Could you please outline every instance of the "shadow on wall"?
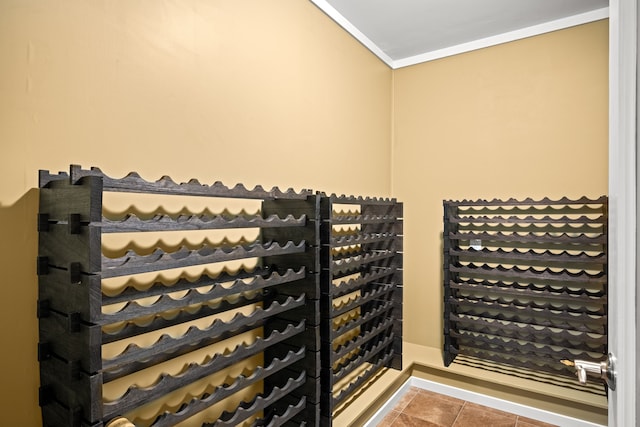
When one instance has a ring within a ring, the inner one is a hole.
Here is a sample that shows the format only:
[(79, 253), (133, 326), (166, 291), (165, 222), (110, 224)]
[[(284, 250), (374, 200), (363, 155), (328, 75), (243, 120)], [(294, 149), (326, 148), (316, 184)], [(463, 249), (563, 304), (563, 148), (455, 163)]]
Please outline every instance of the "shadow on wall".
[(0, 268), (2, 272), (1, 288), (3, 297), (0, 312), (1, 335), (3, 340), (0, 361), (2, 368), (2, 385), (0, 392), (0, 424), (34, 426), (42, 425), (38, 403), (39, 367), (37, 358), (38, 322), (36, 313), (37, 301), (37, 285), (36, 262), (38, 243), (37, 225), (36, 221), (39, 203), (39, 190), (32, 188), (11, 206), (0, 205)]

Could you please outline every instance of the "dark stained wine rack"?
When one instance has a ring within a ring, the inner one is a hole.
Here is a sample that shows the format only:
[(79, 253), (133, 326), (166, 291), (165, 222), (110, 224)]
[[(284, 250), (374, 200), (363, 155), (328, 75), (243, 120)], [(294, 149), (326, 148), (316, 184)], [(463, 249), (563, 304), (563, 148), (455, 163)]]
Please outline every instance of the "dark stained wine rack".
[[(131, 419), (137, 426), (168, 427), (187, 422), (210, 427), (245, 425), (277, 427), (283, 425), (330, 426), (333, 411), (384, 367), (400, 368), (402, 352), (402, 205), (394, 200), (330, 196), (306, 190), (300, 192), (225, 186), (218, 182), (206, 186), (195, 180), (180, 184), (165, 176), (152, 183), (133, 173), (121, 179), (111, 178), (95, 167), (88, 170), (72, 165), (69, 173), (40, 171), (38, 295), (40, 383), (39, 396), (44, 426), (103, 426), (120, 417)], [(142, 212), (135, 205), (113, 214), (104, 199), (119, 194), (153, 199), (153, 212)], [(194, 197), (222, 208), (221, 213), (194, 213), (188, 205)], [(224, 235), (217, 244), (207, 239), (195, 245), (186, 237), (191, 233)], [(257, 213), (232, 213), (226, 206), (241, 203), (256, 207)], [(151, 402), (160, 408), (150, 419), (137, 411)], [(336, 205), (351, 205), (358, 213), (342, 215), (333, 211)], [(221, 403), (232, 407), (211, 420), (211, 408)], [(168, 213), (162, 201), (183, 204), (179, 213)], [(180, 243), (173, 246), (162, 241), (165, 235), (177, 236)], [(157, 241), (149, 248), (136, 242), (149, 236)], [(140, 374), (148, 374), (152, 384), (138, 384)], [(176, 373), (164, 367), (175, 362), (182, 368)], [(104, 243), (118, 237), (118, 250)], [(115, 397), (109, 387), (116, 384), (122, 392)], [(121, 286), (115, 290), (106, 285), (115, 279)], [(338, 232), (334, 227), (346, 225), (348, 231)], [(205, 391), (192, 391), (205, 381)], [(180, 403), (175, 405), (175, 393), (182, 395)], [(258, 237), (245, 239), (244, 232)], [(335, 320), (347, 316), (337, 327)]]
[[(39, 353), (41, 382), (40, 397), (44, 426), (100, 426), (143, 405), (256, 356), (262, 357), (262, 365), (215, 385), (196, 396), (189, 395), (176, 410), (167, 410), (140, 424), (157, 427), (174, 425), (241, 391), (260, 385), (261, 390), (242, 400), (234, 411), (222, 413), (218, 419), (204, 421), (205, 426), (234, 426), (254, 417), (256, 425), (318, 425), (319, 408), (307, 404), (306, 394), (301, 390), (313, 389), (320, 370), (310, 360), (307, 344), (319, 342), (317, 325), (306, 321), (317, 317), (318, 286), (317, 197), (307, 190), (300, 192), (256, 189), (248, 190), (241, 185), (230, 189), (219, 183), (205, 186), (194, 180), (179, 185), (166, 176), (155, 182), (147, 182), (134, 173), (120, 179), (109, 178), (96, 168), (85, 170), (73, 165), (69, 174), (40, 171), (39, 255), (38, 260), (39, 290), (38, 312), (40, 328)], [(159, 211), (147, 217), (129, 213), (116, 219), (103, 215), (103, 194), (109, 192), (152, 194), (156, 197), (199, 196), (223, 200), (238, 199), (261, 203), (259, 214), (201, 214), (169, 215)], [(254, 241), (203, 243), (198, 247), (162, 248), (142, 255), (132, 249), (113, 259), (103, 254), (102, 239), (106, 234), (159, 232), (182, 233), (194, 230), (239, 230), (259, 228), (259, 237)], [(253, 333), (253, 340), (222, 351), (211, 351), (202, 363), (189, 363), (176, 375), (162, 373), (152, 385), (144, 387), (132, 383), (118, 399), (103, 400), (103, 385), (192, 352), (205, 349), (243, 333)], [(254, 269), (223, 270), (212, 277), (205, 270), (198, 278), (182, 277), (171, 283), (163, 283), (161, 273), (171, 269), (257, 259)], [(104, 346), (183, 324), (187, 331), (178, 337), (164, 332), (151, 346), (131, 344), (114, 357), (103, 357)], [(160, 278), (145, 287), (126, 286), (122, 292), (113, 295), (102, 291), (103, 279), (146, 273), (157, 273)], [(211, 320), (206, 327), (189, 326), (189, 322)], [(228, 313), (225, 322), (218, 315)], [(120, 304), (117, 310), (105, 309)]]
[(321, 198), (320, 205), (322, 223), (320, 228), (321, 240), (321, 308), (322, 410), (322, 425), (331, 425), (332, 415), (350, 396), (384, 367), (402, 368), (402, 277), (403, 205), (394, 199), (376, 199), (333, 195)]
[(447, 366), (459, 355), (463, 355), (558, 376), (575, 377), (574, 369), (560, 362), (565, 359), (607, 360), (607, 197), (594, 199), (582, 198), (573, 200), (565, 198), (555, 201), (546, 198), (539, 200), (444, 201), (444, 359)]

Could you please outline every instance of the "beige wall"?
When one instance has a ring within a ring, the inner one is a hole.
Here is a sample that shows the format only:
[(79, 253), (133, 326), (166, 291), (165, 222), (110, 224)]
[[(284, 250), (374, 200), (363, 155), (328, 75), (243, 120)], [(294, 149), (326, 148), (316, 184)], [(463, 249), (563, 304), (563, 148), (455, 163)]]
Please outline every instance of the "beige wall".
[(405, 203), (405, 248), (404, 339), (410, 342), (440, 348), (442, 343), (442, 199), (463, 199), (525, 197), (598, 196), (607, 193), (608, 107), (608, 21), (593, 23), (394, 71), (393, 194)]
[(390, 192), (391, 70), (308, 1), (292, 0), (143, 1), (49, 0), (8, 0), (0, 2), (0, 257), (3, 299), (0, 317), (3, 350), (1, 354), (0, 425), (39, 425), (36, 301), (37, 297), (36, 256), (37, 169), (67, 170), (70, 163), (100, 167), (109, 175), (120, 177), (132, 170), (151, 180), (167, 174), (179, 181), (195, 177), (208, 184), (218, 179), (225, 183), (319, 189), (330, 192), (387, 196)]
[(338, 193), (395, 196), (405, 202), (405, 339), (433, 347), (441, 346), (441, 199), (454, 198), (599, 195), (606, 193), (607, 135), (607, 22), (600, 22), (411, 67), (393, 72), (306, 0), (143, 1), (19, 0), (0, 2), (0, 263), (4, 301), (0, 316), (3, 345), (0, 425), (35, 425), (39, 423), (35, 265), (36, 252), (37, 169), (66, 170), (70, 163), (99, 166), (109, 175), (122, 176), (133, 169), (151, 180), (169, 173), (176, 181), (196, 177), (203, 181), (320, 189)]

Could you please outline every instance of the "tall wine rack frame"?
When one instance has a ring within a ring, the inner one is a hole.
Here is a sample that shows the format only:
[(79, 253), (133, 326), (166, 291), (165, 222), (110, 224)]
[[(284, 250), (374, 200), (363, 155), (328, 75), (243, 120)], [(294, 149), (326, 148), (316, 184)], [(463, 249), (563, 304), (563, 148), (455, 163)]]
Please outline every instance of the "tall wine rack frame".
[(607, 196), (594, 199), (584, 197), (577, 199), (508, 200), (444, 201), (444, 359), (446, 367), (461, 355), (544, 373), (554, 377), (576, 378), (574, 368), (561, 361), (574, 359), (607, 360)]
[[(235, 393), (261, 381), (263, 390), (248, 401), (242, 401), (235, 410), (203, 424), (209, 426), (234, 426), (251, 417), (258, 417), (258, 425), (317, 425), (317, 415), (307, 407), (306, 395), (294, 391), (313, 387), (314, 366), (308, 366), (305, 342), (317, 341), (314, 328), (307, 328), (306, 319), (315, 317), (313, 299), (319, 299), (317, 270), (308, 268), (317, 258), (317, 242), (304, 240), (316, 236), (315, 197), (310, 191), (248, 190), (241, 185), (230, 189), (219, 183), (203, 185), (194, 180), (178, 185), (166, 176), (155, 182), (147, 182), (134, 173), (122, 179), (109, 178), (98, 169), (85, 170), (73, 165), (69, 174), (40, 171), (39, 251), (38, 264), (39, 286), (38, 314), (39, 318), (40, 401), (44, 426), (101, 426), (141, 405), (256, 355), (263, 355), (264, 363), (249, 373), (239, 375), (230, 383), (217, 384), (212, 391), (194, 397), (175, 411), (159, 414), (150, 425), (155, 427), (175, 425)], [(174, 217), (160, 213), (147, 220), (130, 213), (117, 221), (103, 217), (103, 192), (152, 194), (156, 196), (194, 196), (256, 200), (262, 201), (262, 215), (190, 215)], [(107, 233), (143, 233), (152, 231), (221, 230), (234, 228), (259, 228), (261, 236), (254, 242), (229, 243), (213, 246), (206, 242), (196, 250), (183, 247), (173, 251), (158, 249), (146, 256), (130, 250), (120, 258), (109, 258), (102, 254), (101, 239)], [(154, 385), (145, 388), (132, 384), (119, 399), (103, 402), (103, 385), (140, 370), (221, 341), (247, 331), (256, 331), (257, 337), (250, 343), (243, 342), (230, 351), (212, 354), (202, 364), (192, 363), (178, 375), (162, 375)], [(250, 258), (261, 260), (254, 270), (224, 271), (214, 278), (204, 274), (193, 281), (183, 278), (170, 285), (157, 281), (143, 291), (130, 286), (117, 295), (105, 295), (100, 288), (102, 279)], [(102, 345), (240, 308), (252, 310), (249, 314), (237, 313), (227, 322), (216, 318), (207, 328), (190, 327), (180, 338), (164, 334), (150, 347), (130, 345), (121, 354), (109, 359), (102, 357)], [(103, 308), (115, 304), (125, 304), (121, 310), (107, 314)], [(114, 332), (105, 332), (107, 326), (120, 323), (127, 325)], [(140, 298), (157, 297), (151, 306), (140, 303)], [(290, 203), (302, 214), (296, 216), (288, 213)], [(150, 323), (135, 323), (144, 316), (153, 316)], [(167, 294), (179, 291), (187, 292), (180, 299)], [(163, 317), (158, 314), (178, 310), (174, 317)], [(288, 235), (301, 237), (299, 241), (288, 240)], [(216, 306), (207, 303), (221, 300)]]

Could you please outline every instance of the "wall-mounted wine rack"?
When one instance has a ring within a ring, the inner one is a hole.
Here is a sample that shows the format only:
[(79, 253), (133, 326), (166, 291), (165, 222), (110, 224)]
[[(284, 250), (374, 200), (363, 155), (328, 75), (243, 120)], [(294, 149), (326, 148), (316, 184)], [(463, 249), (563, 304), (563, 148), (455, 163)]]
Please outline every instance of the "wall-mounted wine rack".
[(607, 360), (607, 197), (589, 198), (550, 200), (546, 198), (539, 200), (444, 201), (444, 356), (447, 367), (459, 354), (558, 376), (575, 377), (574, 369), (560, 362), (565, 359)]
[[(401, 368), (402, 312), (402, 205), (394, 200), (327, 196), (307, 190), (302, 191), (224, 186), (220, 183), (204, 185), (195, 180), (179, 184), (167, 177), (151, 183), (132, 173), (123, 178), (111, 178), (96, 168), (86, 169), (73, 165), (69, 173), (40, 171), (38, 290), (40, 401), (44, 426), (103, 426), (122, 416), (138, 425), (155, 427), (181, 425), (226, 426), (330, 425), (333, 411), (384, 366)], [(229, 210), (194, 212), (185, 204), (178, 213), (163, 208), (163, 200), (201, 199), (221, 207), (232, 201), (258, 206), (257, 213)], [(121, 195), (153, 199), (153, 212), (142, 212), (132, 205), (113, 214), (103, 199)], [(136, 241), (156, 234), (177, 236), (180, 244), (170, 245), (161, 240), (141, 248)], [(186, 236), (190, 233), (221, 233), (225, 239), (192, 244)], [(353, 205), (358, 214), (339, 215), (332, 210), (336, 204)], [(138, 410), (156, 401), (160, 410), (149, 418)], [(121, 246), (116, 250), (104, 243), (115, 237)], [(193, 386), (204, 381), (208, 388), (193, 393)], [(165, 365), (178, 362), (179, 371), (165, 370)], [(114, 280), (121, 284), (116, 292), (107, 285)], [(117, 384), (121, 392), (115, 398), (110, 386)], [(341, 233), (331, 230), (340, 225), (351, 226)], [(140, 384), (140, 374), (148, 374), (148, 384)], [(222, 402), (226, 409), (210, 417)], [(228, 233), (243, 234), (242, 238), (227, 238)], [(190, 270), (176, 278), (169, 273)], [(182, 396), (180, 404), (175, 404), (176, 392)], [(246, 230), (257, 238), (244, 239)], [(194, 354), (195, 361), (181, 362)], [(340, 306), (333, 302), (347, 298)], [(347, 319), (337, 325), (339, 316)]]
[(385, 366), (400, 369), (402, 364), (402, 295), (403, 205), (394, 199), (375, 199), (332, 195), (321, 199), (321, 279), (322, 351), (322, 415), (323, 425), (331, 425), (332, 414), (363, 384)]

